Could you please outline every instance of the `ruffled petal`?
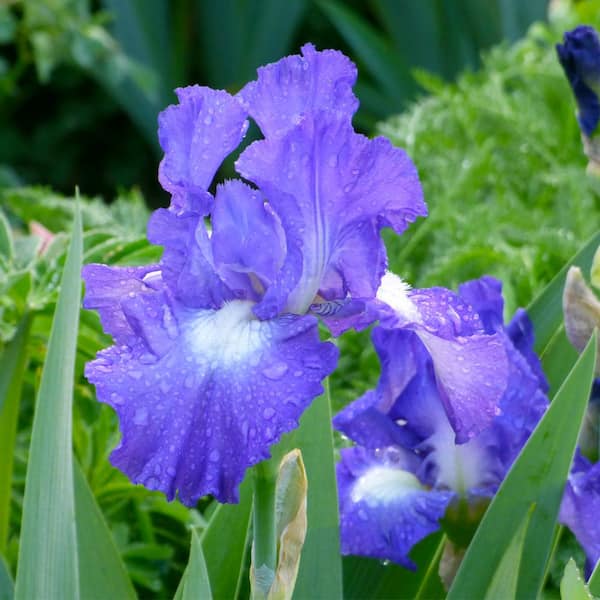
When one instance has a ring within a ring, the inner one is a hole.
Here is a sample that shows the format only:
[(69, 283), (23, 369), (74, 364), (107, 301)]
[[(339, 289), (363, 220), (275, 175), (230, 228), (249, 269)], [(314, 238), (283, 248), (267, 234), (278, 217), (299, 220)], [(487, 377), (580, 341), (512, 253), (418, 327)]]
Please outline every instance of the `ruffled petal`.
[(212, 217), (212, 234), (211, 241), (213, 257), (221, 276), (226, 282), (229, 288), (244, 293), (244, 297), (258, 299), (274, 278), (283, 263), (286, 248), (284, 232), (277, 217), (263, 199), (258, 191), (254, 190), (240, 181), (228, 181), (217, 189), (216, 202)]
[(549, 386), (539, 358), (534, 349), (535, 335), (533, 325), (527, 313), (524, 309), (518, 309), (510, 322), (506, 328), (506, 332), (515, 350), (523, 356), (532, 372), (537, 380), (541, 391), (545, 393), (549, 390)]
[(122, 307), (122, 300), (150, 289), (149, 282), (153, 273), (160, 275), (159, 265), (151, 265), (140, 267), (111, 267), (99, 264), (90, 264), (83, 267), (82, 276), (86, 284), (83, 302), (84, 308), (98, 310), (104, 331), (112, 336), (116, 344), (127, 344), (137, 336), (124, 315)]
[(567, 482), (560, 510), (559, 521), (568, 527), (574, 534), (586, 553), (589, 568), (593, 568), (600, 558), (600, 521), (597, 517), (600, 513), (600, 462), (592, 465), (584, 458), (578, 455), (573, 468)]
[[(415, 324), (426, 331), (446, 340), (453, 340), (462, 335), (462, 337), (484, 332), (480, 317), (473, 307), (452, 291), (441, 287), (433, 287), (410, 290), (407, 295), (418, 311), (419, 319)], [(409, 321), (411, 316), (402, 315)], [(396, 314), (401, 315), (398, 310)]]
[(447, 491), (427, 491), (411, 471), (410, 458), (398, 448), (389, 448), (379, 451), (369, 451), (358, 447), (342, 450), (342, 459), (337, 468), (340, 509), (340, 528), (342, 552), (389, 560), (411, 569), (416, 567), (408, 556), (412, 547), (419, 541), (440, 528), (439, 522), (454, 494)]
[(439, 391), (451, 424), (456, 433), (457, 443), (464, 443), (489, 425), (494, 417), (499, 413), (499, 405), (506, 389), (508, 377), (508, 363), (503, 341), (497, 334), (491, 335), (478, 334), (454, 340), (445, 339), (422, 330), (417, 332), (431, 355)]
[[(316, 318), (287, 315), (264, 323), (253, 318), (251, 301), (232, 301), (219, 310), (190, 310), (180, 305), (173, 307), (174, 318), (169, 324), (174, 330), (165, 332), (172, 345), (148, 353), (148, 344), (141, 337), (135, 345), (113, 347), (99, 353), (98, 358), (87, 365), (86, 376), (96, 387), (99, 400), (112, 406), (119, 415), (122, 439), (110, 460), (134, 482), (163, 491), (170, 500), (178, 493), (183, 504), (192, 505), (203, 495), (212, 494), (221, 502), (237, 502), (237, 489), (247, 468), (269, 456), (269, 448), (283, 433), (296, 427), (300, 416), (311, 400), (322, 392), (321, 382), (335, 367), (338, 352), (332, 344), (319, 342)], [(163, 319), (152, 317), (139, 306), (140, 332), (161, 330), (167, 327)]]
[(468, 305), (472, 306), (475, 311), (479, 316), (484, 326), (486, 332), (490, 333), (503, 329), (503, 318), (504, 300), (502, 296), (502, 283), (498, 280), (490, 276), (484, 276), (478, 279), (469, 281), (464, 283), (459, 286), (458, 291), (459, 295)]
[(247, 131), (246, 112), (239, 101), (224, 91), (198, 86), (191, 86), (175, 90), (180, 104), (167, 107), (159, 116), (159, 142), (165, 154), (159, 168), (159, 180), (164, 189), (173, 195), (172, 208), (176, 210), (185, 209), (192, 209), (204, 214), (209, 214), (212, 197), (206, 193), (217, 170), (226, 156), (238, 146)]
[(148, 227), (148, 238), (152, 243), (165, 246), (160, 264), (163, 279), (176, 299), (191, 308), (219, 308), (225, 301), (237, 298), (235, 292), (229, 288), (219, 276), (215, 268), (210, 243), (203, 216), (198, 212), (185, 211), (179, 214), (167, 209), (158, 209), (151, 215)]
[[(385, 255), (379, 241), (372, 235), (373, 230), (390, 225), (399, 234), (418, 216), (427, 214), (415, 167), (405, 153), (383, 138), (371, 140), (355, 133), (350, 124), (324, 119), (316, 121), (308, 117), (284, 137), (259, 141), (247, 148), (236, 163), (239, 172), (263, 190), (286, 229), (288, 253), (293, 250), (300, 254), (302, 263), (298, 264), (297, 254), (284, 264), (292, 265), (288, 286), (269, 289), (265, 296), (265, 304), (301, 314), (309, 308), (325, 280), (327, 284), (327, 299), (344, 298), (347, 294), (374, 297), (385, 266)], [(378, 264), (371, 265), (373, 274), (365, 282), (363, 269), (357, 274), (350, 269), (357, 263), (362, 264), (378, 256)], [(358, 244), (347, 234), (353, 228), (361, 228), (366, 234)], [(369, 258), (349, 256), (358, 249)]]
[(286, 57), (277, 62), (258, 69), (258, 80), (247, 84), (238, 95), (250, 114), (257, 122), (265, 137), (280, 136), (286, 133), (300, 122), (306, 115), (323, 111), (336, 118), (350, 122), (358, 107), (358, 100), (352, 91), (357, 75), (356, 67), (346, 56), (335, 50), (316, 51), (312, 44), (307, 44), (302, 47), (302, 55), (295, 55)]

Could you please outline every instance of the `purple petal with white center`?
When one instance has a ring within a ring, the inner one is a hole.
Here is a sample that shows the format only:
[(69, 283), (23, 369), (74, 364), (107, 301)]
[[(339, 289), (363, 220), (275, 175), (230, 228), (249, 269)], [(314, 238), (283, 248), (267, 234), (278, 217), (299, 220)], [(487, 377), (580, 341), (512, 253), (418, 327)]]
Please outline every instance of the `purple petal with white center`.
[(397, 448), (387, 448), (380, 451), (371, 451), (359, 447), (341, 450), (342, 459), (337, 468), (340, 510), (340, 531), (342, 552), (390, 560), (411, 569), (416, 568), (408, 555), (413, 545), (440, 528), (439, 522), (454, 494), (448, 491), (427, 490), (411, 471), (413, 458)]
[(346, 56), (335, 50), (316, 51), (313, 45), (307, 44), (302, 47), (302, 55), (295, 55), (286, 57), (277, 62), (258, 69), (258, 80), (247, 84), (239, 94), (240, 99), (261, 129), (265, 137), (284, 135), (308, 114), (325, 111), (339, 119), (350, 122), (358, 107), (358, 101), (352, 91), (357, 75), (356, 67)]
[(219, 308), (225, 301), (237, 298), (236, 294), (225, 284), (216, 271), (209, 239), (202, 214), (188, 211), (178, 214), (166, 209), (158, 209), (151, 215), (148, 227), (148, 238), (152, 243), (164, 246), (164, 250), (160, 265), (163, 279), (175, 298), (191, 308)]
[[(297, 427), (299, 417), (314, 397), (323, 392), (321, 382), (335, 367), (338, 351), (332, 344), (320, 342), (315, 317), (288, 315), (266, 322), (254, 319), (251, 301), (232, 301), (219, 310), (191, 310), (175, 304), (171, 325), (176, 330), (164, 332), (172, 343), (161, 350), (144, 338), (129, 346), (114, 346), (99, 353), (97, 359), (87, 365), (86, 376), (96, 387), (99, 400), (112, 406), (119, 416), (122, 439), (110, 460), (134, 482), (163, 491), (170, 500), (178, 493), (183, 504), (192, 505), (203, 495), (212, 494), (221, 502), (237, 502), (239, 485), (248, 467), (269, 457), (269, 448), (285, 432)], [(164, 319), (149, 316), (143, 305), (139, 303), (138, 330), (141, 335), (166, 328)]]
[(153, 273), (160, 274), (159, 265), (150, 265), (142, 267), (111, 267), (99, 264), (90, 264), (83, 267), (82, 276), (86, 284), (83, 308), (98, 310), (104, 331), (112, 336), (117, 344), (126, 344), (136, 337), (122, 310), (122, 300), (130, 295), (132, 296), (151, 289), (146, 281), (151, 277)]
[(283, 263), (286, 248), (285, 235), (278, 218), (264, 201), (260, 193), (240, 181), (228, 181), (223, 185), (218, 187), (212, 219), (212, 234), (211, 241), (213, 258), (221, 276), (231, 290), (243, 291), (245, 298), (258, 299), (274, 278)]
[(586, 553), (589, 569), (594, 567), (600, 558), (600, 521), (597, 516), (600, 512), (600, 463), (592, 464), (578, 453), (575, 458), (575, 462), (568, 479), (560, 510), (559, 521), (568, 527), (574, 534)]
[[(255, 142), (244, 151), (236, 163), (238, 171), (261, 189), (280, 218), (287, 234), (286, 285), (275, 285), (267, 291), (264, 301), (257, 306), (257, 314), (266, 319), (285, 307), (289, 312), (302, 313), (307, 311), (325, 281), (327, 299), (345, 298), (348, 293), (354, 297), (373, 298), (385, 267), (385, 254), (378, 238), (373, 231), (389, 225), (399, 234), (415, 219), (427, 213), (415, 167), (405, 153), (383, 138), (371, 140), (355, 133), (350, 124), (329, 119), (324, 115), (319, 121), (307, 118), (284, 137)], [(360, 238), (349, 234), (353, 228), (360, 228), (366, 234)], [(378, 264), (371, 264), (370, 273), (366, 273), (365, 263), (375, 258)], [(358, 275), (351, 270), (360, 264)]]
[(164, 189), (173, 195), (172, 208), (176, 210), (195, 210), (204, 215), (210, 211), (212, 197), (206, 193), (217, 170), (226, 156), (238, 146), (247, 131), (246, 111), (242, 107), (240, 101), (226, 92), (198, 86), (191, 86), (175, 90), (180, 104), (168, 106), (159, 116), (159, 142), (165, 154), (159, 168), (159, 180)]

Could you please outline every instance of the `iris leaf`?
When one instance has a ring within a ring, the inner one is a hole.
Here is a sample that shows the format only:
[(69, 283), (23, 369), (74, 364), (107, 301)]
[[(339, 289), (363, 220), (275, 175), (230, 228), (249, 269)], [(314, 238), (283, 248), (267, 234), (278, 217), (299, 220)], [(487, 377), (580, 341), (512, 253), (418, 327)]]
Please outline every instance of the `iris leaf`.
[[(244, 569), (252, 504), (252, 473), (248, 472), (247, 476), (240, 486), (240, 502), (236, 504), (219, 504), (212, 515), (208, 525), (201, 537), (203, 557), (209, 580), (209, 585), (214, 598), (236, 598), (241, 584), (241, 579)], [(189, 580), (194, 577), (201, 577), (196, 574), (191, 574), (193, 569), (198, 568), (199, 559), (190, 551), (190, 558), (175, 595), (175, 600), (182, 600)], [(194, 543), (192, 539), (192, 552)]]
[(301, 450), (308, 481), (308, 528), (293, 597), (296, 600), (317, 598), (338, 599), (342, 597), (342, 569), (340, 556), (338, 502), (333, 442), (331, 426), (331, 413), (328, 381), (326, 381), (324, 394), (315, 399), (300, 420), (300, 427), (292, 434), (290, 447), (296, 447)]
[(588, 586), (590, 593), (594, 596), (600, 596), (600, 559), (596, 565), (590, 577), (588, 582)]
[(541, 587), (566, 478), (570, 467), (589, 396), (596, 357), (596, 335), (594, 335), (568, 375), (545, 414), (510, 470), (487, 511), (471, 543), (448, 595), (449, 600), (464, 598), (484, 598), (488, 592), (496, 570), (528, 511), (534, 506), (523, 547), (516, 597), (523, 598), (537, 597)]
[(182, 594), (182, 600), (194, 600), (199, 599), (208, 600), (212, 600), (212, 597), (206, 564), (202, 548), (202, 544), (196, 532), (192, 530), (190, 557), (188, 565), (189, 569), (189, 573), (186, 579)]
[(21, 386), (27, 362), (27, 344), (31, 322), (31, 316), (24, 317), (13, 338), (6, 346), (0, 358), (0, 554), (4, 552), (7, 540), (10, 515), (10, 503), (12, 483), (14, 449), (21, 393)]
[(79, 464), (74, 460), (74, 484), (77, 531), (77, 545), (79, 564), (81, 595), (85, 600), (103, 600), (107, 598), (117, 598), (121, 600), (132, 600), (136, 598), (136, 594), (117, 549), (114, 540)]
[(519, 567), (526, 535), (532, 514), (535, 509), (535, 505), (533, 503), (523, 519), (512, 539), (495, 573), (484, 600), (503, 600), (506, 598), (514, 598), (516, 593), (518, 578)]
[(38, 395), (32, 430), (25, 490), (15, 597), (24, 600), (35, 598), (79, 598), (78, 564), (72, 454), (72, 408), (74, 371), (81, 290), (82, 230), (80, 210), (77, 202), (70, 246), (63, 274)]
[(14, 584), (13, 582), (6, 564), (2, 556), (0, 554), (0, 600), (12, 600), (14, 596)]

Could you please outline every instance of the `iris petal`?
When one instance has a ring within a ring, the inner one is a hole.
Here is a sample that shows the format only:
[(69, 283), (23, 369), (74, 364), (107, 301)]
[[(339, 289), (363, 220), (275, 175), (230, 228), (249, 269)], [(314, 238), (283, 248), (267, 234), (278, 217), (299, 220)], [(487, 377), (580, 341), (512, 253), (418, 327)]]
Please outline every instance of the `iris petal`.
[(427, 491), (410, 470), (410, 460), (399, 449), (391, 448), (378, 451), (370, 451), (360, 448), (342, 449), (342, 458), (337, 471), (339, 490), (341, 519), (340, 523), (342, 550), (343, 554), (355, 554), (394, 561), (403, 566), (414, 569), (415, 565), (408, 556), (412, 546), (440, 528), (439, 522), (454, 494), (448, 491)]
[[(338, 351), (332, 344), (319, 342), (315, 317), (288, 316), (261, 323), (253, 317), (251, 301), (233, 301), (219, 310), (193, 310), (176, 306), (172, 332), (172, 344), (161, 355), (150, 353), (142, 340), (131, 346), (114, 346), (100, 353), (97, 359), (87, 365), (86, 376), (96, 387), (99, 400), (112, 406), (119, 415), (122, 439), (110, 460), (134, 482), (163, 491), (171, 500), (178, 491), (181, 502), (192, 506), (202, 495), (211, 494), (224, 503), (238, 501), (237, 488), (247, 468), (269, 456), (269, 448), (283, 433), (296, 427), (300, 416), (313, 398), (322, 392), (321, 380), (334, 369)], [(137, 318), (147, 321), (148, 329), (164, 329), (166, 324), (143, 313)]]
[(159, 142), (165, 154), (159, 168), (159, 180), (163, 188), (173, 194), (172, 209), (192, 209), (206, 215), (210, 210), (212, 197), (206, 194), (214, 175), (225, 157), (238, 146), (247, 129), (246, 113), (238, 100), (226, 92), (199, 86), (191, 86), (175, 90), (180, 104), (169, 106), (159, 116)]
[[(414, 165), (402, 150), (394, 148), (383, 137), (370, 140), (354, 132), (349, 123), (328, 119), (326, 115), (318, 120), (308, 116), (285, 136), (256, 142), (246, 149), (236, 163), (238, 171), (262, 190), (279, 216), (286, 231), (289, 257), (285, 264), (289, 267), (286, 286), (275, 286), (266, 292), (264, 304), (256, 308), (262, 318), (285, 307), (292, 312), (305, 313), (325, 280), (327, 297), (344, 298), (347, 292), (355, 296), (374, 297), (386, 264), (385, 253), (375, 232), (388, 225), (400, 234), (408, 224), (427, 212)], [(359, 242), (348, 233), (357, 229), (366, 232)], [(370, 272), (363, 268), (366, 261), (374, 259)], [(358, 246), (363, 256), (359, 259), (352, 256)], [(352, 269), (357, 263), (362, 266), (356, 273)]]
[(352, 91), (357, 75), (356, 67), (348, 58), (338, 51), (328, 50), (317, 52), (312, 44), (306, 44), (302, 49), (302, 55), (289, 56), (277, 62), (258, 69), (258, 80), (247, 84), (239, 96), (247, 110), (256, 121), (266, 137), (279, 136), (284, 135), (308, 114), (324, 111), (338, 119), (350, 122), (358, 107), (358, 101)]

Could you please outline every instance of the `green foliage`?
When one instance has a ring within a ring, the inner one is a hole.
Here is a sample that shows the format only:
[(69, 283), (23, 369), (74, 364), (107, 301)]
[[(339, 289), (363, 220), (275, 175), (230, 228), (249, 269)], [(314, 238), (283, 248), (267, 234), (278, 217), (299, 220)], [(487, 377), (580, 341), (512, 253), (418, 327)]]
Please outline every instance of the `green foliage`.
[(47, 355), (40, 383), (31, 435), (30, 453), (27, 471), (15, 597), (24, 600), (41, 596), (79, 598), (80, 593), (76, 531), (75, 499), (72, 464), (72, 415), (73, 385), (81, 288), (80, 276), (83, 250), (81, 218), (76, 207), (71, 242), (61, 281), (61, 287), (49, 339)]
[(556, 59), (553, 44), (560, 39), (561, 29), (535, 25), (524, 40), (513, 46), (501, 45), (485, 55), (481, 72), (463, 74), (456, 84), (447, 85), (428, 79), (433, 95), (417, 103), (407, 112), (381, 125), (378, 130), (405, 149), (418, 167), (431, 215), (408, 230), (400, 239), (389, 237), (391, 268), (417, 286), (442, 285), (453, 287), (462, 281), (488, 273), (503, 279), (508, 315), (519, 305), (525, 305), (555, 274), (596, 228), (600, 211), (600, 182), (584, 174), (585, 165), (571, 92)]
[(528, 523), (518, 566), (518, 579), (515, 583), (516, 597), (537, 597), (542, 586), (565, 481), (571, 464), (588, 401), (593, 377), (596, 357), (596, 335), (594, 335), (566, 378), (547, 411), (508, 473), (485, 514), (468, 549), (448, 595), (449, 600), (468, 597), (485, 597), (491, 590), (497, 570), (503, 568), (503, 557), (507, 552), (515, 553), (512, 543), (527, 519)]

